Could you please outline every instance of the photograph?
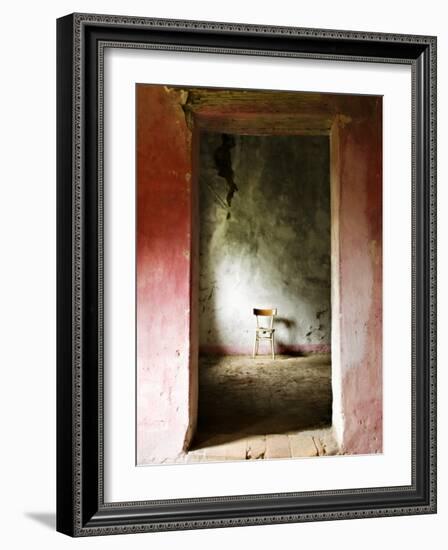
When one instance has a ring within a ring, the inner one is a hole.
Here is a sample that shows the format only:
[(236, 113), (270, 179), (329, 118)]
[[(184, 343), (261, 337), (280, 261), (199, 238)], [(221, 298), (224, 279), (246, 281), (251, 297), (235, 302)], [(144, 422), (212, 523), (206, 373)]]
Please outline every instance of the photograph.
[(448, 298), (448, 216), (443, 213), (448, 201), (448, 118), (448, 37), (444, 4), (435, 0), (417, 4), (378, 0), (367, 7), (354, 0), (311, 2), (202, 2), (123, 0), (37, 2), (6, 3), (2, 34), (2, 214), (2, 381), (2, 546), (7, 550), (172, 550), (272, 550), (281, 545), (338, 550), (388, 550), (397, 543), (406, 550), (439, 549), (448, 521), (448, 479), (443, 466), (448, 447), (443, 424), (448, 415), (448, 347), (443, 346)]
[(437, 511), (436, 460), (436, 80), (437, 39), (434, 35), (345, 30), (86, 13), (72, 13), (57, 20), (57, 282), (57, 530), (73, 537), (430, 514)]
[(198, 88), (137, 83), (136, 88), (136, 229), (137, 465), (275, 459), (382, 453), (382, 96), (244, 89)]

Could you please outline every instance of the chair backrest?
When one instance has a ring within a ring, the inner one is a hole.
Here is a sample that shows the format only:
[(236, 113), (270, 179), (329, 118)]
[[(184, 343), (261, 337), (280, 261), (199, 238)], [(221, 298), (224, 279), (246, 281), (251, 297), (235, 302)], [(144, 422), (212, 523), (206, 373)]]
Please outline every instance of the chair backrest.
[(269, 327), (265, 327), (267, 328), (271, 328), (272, 330), (273, 324), (274, 316), (277, 315), (277, 308), (269, 309), (265, 309), (253, 308), (253, 313), (256, 317), (257, 327), (261, 328), (260, 327), (258, 318), (261, 317), (269, 317), (270, 319), (269, 324), (270, 322)]

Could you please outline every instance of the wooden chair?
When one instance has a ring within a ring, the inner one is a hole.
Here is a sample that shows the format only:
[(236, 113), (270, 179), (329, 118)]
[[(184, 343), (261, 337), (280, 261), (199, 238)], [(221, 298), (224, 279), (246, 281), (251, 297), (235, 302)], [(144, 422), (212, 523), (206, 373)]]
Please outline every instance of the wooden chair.
[[(269, 340), (271, 344), (271, 349), (272, 359), (275, 359), (274, 344), (274, 336), (275, 330), (273, 327), (274, 316), (277, 315), (277, 309), (260, 309), (254, 308), (253, 313), (256, 317), (256, 328), (254, 345), (253, 354), (253, 359), (258, 354), (259, 340), (264, 339)], [(262, 326), (259, 321), (259, 317), (269, 317), (268, 324), (270, 326)]]

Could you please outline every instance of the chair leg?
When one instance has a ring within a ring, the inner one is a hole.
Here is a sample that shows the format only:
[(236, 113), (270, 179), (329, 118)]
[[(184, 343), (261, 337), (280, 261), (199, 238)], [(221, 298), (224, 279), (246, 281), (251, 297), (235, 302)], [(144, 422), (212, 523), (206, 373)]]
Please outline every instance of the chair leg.
[(255, 335), (254, 345), (253, 350), (253, 357), (254, 359), (258, 350), (258, 344), (257, 346), (258, 342), (257, 335)]
[(275, 359), (274, 342), (274, 334), (272, 334), (271, 339), (271, 347), (272, 357), (273, 361)]

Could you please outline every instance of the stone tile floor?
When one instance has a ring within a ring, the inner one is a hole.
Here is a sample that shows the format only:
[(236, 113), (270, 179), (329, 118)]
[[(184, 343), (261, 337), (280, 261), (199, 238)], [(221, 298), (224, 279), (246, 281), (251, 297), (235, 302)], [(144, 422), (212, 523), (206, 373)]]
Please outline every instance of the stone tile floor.
[(170, 462), (187, 463), (217, 461), (309, 457), (338, 454), (338, 448), (332, 433), (331, 422), (332, 395), (331, 388), (331, 359), (328, 353), (304, 357), (278, 356), (273, 360), (265, 355), (253, 359), (247, 356), (201, 357), (200, 363), (198, 427), (196, 437), (189, 452)]

